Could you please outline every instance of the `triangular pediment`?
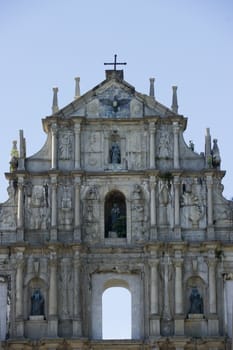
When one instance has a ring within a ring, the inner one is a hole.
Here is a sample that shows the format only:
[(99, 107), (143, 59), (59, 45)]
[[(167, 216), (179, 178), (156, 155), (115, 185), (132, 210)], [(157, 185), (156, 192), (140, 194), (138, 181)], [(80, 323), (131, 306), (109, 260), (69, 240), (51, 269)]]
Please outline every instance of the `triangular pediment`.
[(158, 116), (162, 117), (176, 115), (168, 108), (159, 103), (152, 97), (137, 92), (134, 87), (125, 81), (112, 78), (112, 79), (104, 81), (56, 113), (57, 116), (61, 115), (66, 118), (81, 117), (85, 117), (89, 119), (97, 118), (110, 119), (124, 119), (141, 118), (149, 116)]

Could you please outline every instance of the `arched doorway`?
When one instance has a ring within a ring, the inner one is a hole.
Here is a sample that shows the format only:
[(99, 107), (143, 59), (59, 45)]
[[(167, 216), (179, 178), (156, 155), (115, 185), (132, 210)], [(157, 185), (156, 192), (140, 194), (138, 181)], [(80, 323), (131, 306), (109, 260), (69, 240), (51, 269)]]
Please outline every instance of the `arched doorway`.
[(108, 238), (125, 238), (126, 236), (126, 204), (124, 195), (121, 192), (117, 191), (112, 191), (106, 196), (105, 201), (105, 237)]
[(132, 313), (131, 307), (132, 301), (132, 297), (130, 292), (127, 288), (119, 287), (110, 287), (105, 290), (102, 296), (102, 331), (103, 339), (132, 339), (132, 321), (131, 317)]

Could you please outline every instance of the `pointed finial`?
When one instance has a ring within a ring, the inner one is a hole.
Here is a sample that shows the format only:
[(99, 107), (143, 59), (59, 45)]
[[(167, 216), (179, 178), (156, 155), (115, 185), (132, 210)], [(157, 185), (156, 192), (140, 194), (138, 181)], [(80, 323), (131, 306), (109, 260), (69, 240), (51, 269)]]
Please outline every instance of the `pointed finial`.
[(80, 97), (80, 77), (76, 77), (75, 80), (75, 95), (74, 99), (78, 99), (76, 98)]
[(177, 93), (177, 86), (172, 86), (173, 91), (172, 102), (172, 107), (171, 105), (172, 110), (174, 113), (178, 113), (178, 108)]
[(210, 168), (212, 167), (212, 163), (211, 146), (211, 141), (210, 128), (206, 128), (205, 143), (205, 157), (206, 167)]
[(155, 97), (154, 86), (155, 78), (151, 78), (149, 79), (150, 81), (150, 85), (149, 96), (154, 98)]
[(58, 93), (58, 89), (59, 88), (55, 87), (53, 89), (53, 100), (52, 109), (52, 113), (54, 113), (58, 112), (59, 108), (58, 107), (58, 95), (57, 97)]

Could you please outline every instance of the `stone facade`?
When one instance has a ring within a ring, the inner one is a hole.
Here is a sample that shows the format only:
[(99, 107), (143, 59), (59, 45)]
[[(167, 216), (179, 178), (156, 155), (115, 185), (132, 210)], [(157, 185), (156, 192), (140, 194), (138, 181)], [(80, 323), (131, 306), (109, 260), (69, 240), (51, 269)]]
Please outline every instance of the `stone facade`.
[[(212, 142), (208, 128), (205, 140), (205, 152), (196, 154), (193, 143), (186, 145), (183, 135), (188, 120), (178, 113), (176, 87), (173, 87), (172, 109), (166, 108), (154, 98), (154, 80), (150, 79), (150, 96), (139, 93), (123, 79), (123, 70), (108, 70), (104, 81), (84, 95), (79, 96), (79, 78), (76, 79), (76, 96), (73, 102), (59, 110), (57, 100), (58, 89), (54, 88), (53, 114), (42, 121), (47, 137), (45, 144), (39, 152), (30, 157), (26, 156), (26, 142), (21, 130), (19, 151), (14, 141), (10, 171), (6, 176), (9, 181), (9, 199), (0, 205), (0, 324), (1, 348), (6, 349), (96, 349), (211, 350), (230, 349), (232, 336), (233, 264), (233, 239), (232, 216), (233, 204), (222, 196), (223, 187), (221, 182), (225, 172), (220, 169), (221, 161), (217, 141)], [(132, 299), (132, 340), (102, 340), (102, 292), (113, 286), (125, 287), (130, 291)]]

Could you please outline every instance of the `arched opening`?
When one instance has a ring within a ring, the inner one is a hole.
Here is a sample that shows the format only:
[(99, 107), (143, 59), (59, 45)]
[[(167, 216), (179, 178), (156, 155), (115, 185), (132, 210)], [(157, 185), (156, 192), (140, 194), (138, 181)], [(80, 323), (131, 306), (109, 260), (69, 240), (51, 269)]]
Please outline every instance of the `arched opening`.
[(117, 191), (113, 191), (106, 196), (105, 203), (105, 237), (112, 238), (125, 238), (126, 236), (126, 204), (124, 195), (121, 192)]
[(132, 339), (132, 309), (131, 305), (132, 303), (131, 298), (132, 300), (131, 294), (128, 289), (121, 287), (112, 287), (105, 290), (102, 296), (102, 333), (103, 339)]

